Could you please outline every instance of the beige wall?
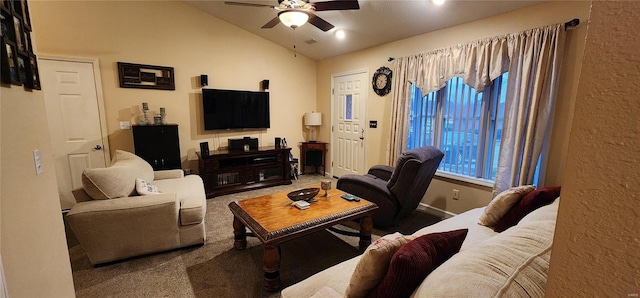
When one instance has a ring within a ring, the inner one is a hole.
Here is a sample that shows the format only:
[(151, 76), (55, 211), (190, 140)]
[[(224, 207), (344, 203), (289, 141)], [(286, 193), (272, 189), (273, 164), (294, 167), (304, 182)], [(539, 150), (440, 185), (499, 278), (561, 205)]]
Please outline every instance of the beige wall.
[[(120, 130), (119, 121), (137, 122), (141, 116), (141, 102), (148, 102), (151, 110), (157, 114), (160, 107), (166, 107), (168, 123), (178, 123), (183, 168), (197, 169), (196, 153), (200, 142), (208, 141), (211, 149), (227, 145), (226, 139), (246, 136), (259, 137), (261, 146), (273, 145), (275, 136), (286, 137), (295, 155), (299, 155), (297, 143), (303, 140), (302, 114), (315, 109), (315, 61), (300, 55), (296, 58), (291, 51), (207, 14), (179, 1), (32, 1), (31, 13), (41, 55), (73, 56), (99, 58), (100, 64), (110, 146), (112, 152), (116, 149), (134, 151), (131, 130)], [(256, 92), (262, 79), (270, 79), (271, 113), (271, 129), (261, 130), (218, 132), (203, 131), (199, 74), (209, 74), (209, 88), (251, 90)], [(116, 62), (125, 62), (175, 67), (176, 91), (119, 88)]]
[(637, 297), (640, 292), (640, 197), (640, 104), (640, 51), (640, 29), (637, 25), (640, 15), (640, 1), (594, 1), (591, 16), (571, 133), (568, 148), (566, 172), (562, 193), (547, 288), (547, 297)]
[[(392, 66), (387, 57), (399, 57), (488, 37), (516, 32), (555, 23), (565, 22), (577, 17), (584, 22), (588, 19), (590, 1), (567, 1), (546, 3), (485, 19), (402, 40), (376, 47), (320, 61), (317, 67), (317, 107), (320, 112), (330, 113), (331, 101), (331, 75), (358, 69), (368, 69), (371, 75), (380, 66)], [(576, 89), (586, 30), (586, 26), (581, 26), (568, 32), (565, 59), (563, 66), (550, 148), (549, 168), (546, 176), (546, 185), (558, 185), (562, 184), (564, 163)], [(453, 183), (445, 179), (434, 179), (422, 203), (455, 213), (459, 213), (469, 209), (486, 205), (491, 198), (490, 188), (473, 186), (462, 183)], [(379, 97), (370, 88), (367, 112), (367, 120), (378, 120), (378, 129), (367, 128), (367, 156), (366, 167), (386, 162), (389, 127), (391, 95)], [(322, 125), (319, 136), (319, 140), (330, 141), (330, 124)], [(452, 188), (460, 189), (460, 199), (456, 201), (452, 199)]]
[[(57, 192), (53, 155), (47, 122), (47, 118), (42, 91), (28, 92), (21, 87), (0, 87), (1, 113), (1, 172), (0, 204), (2, 205), (0, 217), (1, 227), (1, 251), (9, 297), (74, 297), (74, 290), (68, 253), (66, 244), (60, 204)], [(35, 174), (33, 155), (34, 149), (39, 149), (44, 170), (39, 176)]]

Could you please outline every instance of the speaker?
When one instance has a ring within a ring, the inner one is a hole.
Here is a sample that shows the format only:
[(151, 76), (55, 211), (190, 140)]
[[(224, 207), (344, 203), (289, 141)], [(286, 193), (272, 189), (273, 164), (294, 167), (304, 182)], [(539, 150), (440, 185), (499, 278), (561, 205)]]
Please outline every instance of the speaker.
[(265, 90), (269, 89), (269, 80), (265, 80), (267, 79), (261, 81), (261, 87), (264, 91)]
[(200, 74), (200, 82), (201, 86), (206, 87), (204, 86), (208, 86), (208, 75), (206, 75), (202, 74), (201, 76)]
[(206, 156), (210, 155), (209, 154), (209, 149), (208, 142), (201, 142), (200, 145), (201, 155)]
[(275, 142), (274, 140), (275, 148), (280, 148), (281, 146), (281, 138), (279, 137), (275, 137)]

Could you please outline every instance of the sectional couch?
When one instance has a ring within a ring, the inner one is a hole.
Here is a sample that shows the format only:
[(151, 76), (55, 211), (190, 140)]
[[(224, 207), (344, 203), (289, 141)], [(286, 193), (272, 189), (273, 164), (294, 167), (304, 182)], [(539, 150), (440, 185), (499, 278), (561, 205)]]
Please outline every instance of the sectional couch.
[[(485, 207), (471, 210), (422, 229), (406, 237), (410, 240), (426, 234), (463, 229), (469, 229), (459, 251), (429, 274), (412, 293), (411, 297), (543, 297), (545, 288), (559, 200), (554, 198), (553, 203), (539, 208), (527, 214), (517, 224), (500, 233), (496, 232), (490, 227), (479, 224), (479, 220), (485, 213)], [(331, 267), (281, 291), (281, 297), (343, 297), (354, 284), (352, 277), (363, 255), (361, 255)], [(376, 242), (393, 241), (398, 237), (397, 233), (382, 237)], [(356, 297), (360, 296), (351, 294), (347, 297)]]

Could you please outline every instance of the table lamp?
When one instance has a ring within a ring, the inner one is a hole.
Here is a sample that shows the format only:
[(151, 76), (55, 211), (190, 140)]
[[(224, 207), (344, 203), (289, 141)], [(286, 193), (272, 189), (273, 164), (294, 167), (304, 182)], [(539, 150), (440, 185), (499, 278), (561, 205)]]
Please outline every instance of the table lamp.
[(315, 127), (318, 126), (322, 125), (322, 114), (317, 112), (313, 112), (307, 113), (305, 114), (304, 119), (304, 124), (310, 128), (310, 142), (316, 142)]

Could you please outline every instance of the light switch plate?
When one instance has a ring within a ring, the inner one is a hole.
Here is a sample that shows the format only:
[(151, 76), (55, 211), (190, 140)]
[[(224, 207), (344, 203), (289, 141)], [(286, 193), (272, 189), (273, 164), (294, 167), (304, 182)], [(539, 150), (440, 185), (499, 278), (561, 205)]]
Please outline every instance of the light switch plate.
[(34, 162), (36, 171), (36, 175), (38, 175), (42, 173), (43, 171), (43, 167), (41, 163), (41, 161), (40, 154), (38, 149), (37, 149), (33, 151)]

